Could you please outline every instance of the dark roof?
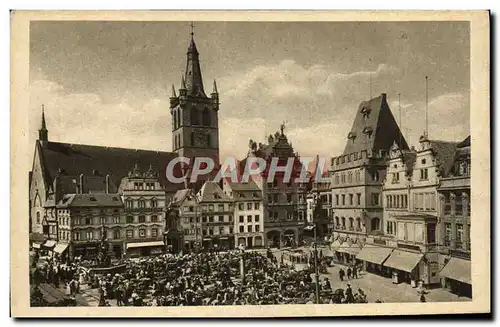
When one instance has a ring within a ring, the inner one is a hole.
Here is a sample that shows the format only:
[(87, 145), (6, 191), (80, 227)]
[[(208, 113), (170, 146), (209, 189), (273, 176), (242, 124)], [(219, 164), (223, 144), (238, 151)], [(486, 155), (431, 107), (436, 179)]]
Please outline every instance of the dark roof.
[(456, 146), (459, 148), (470, 147), (471, 145), (470, 135), (467, 137), (461, 142)]
[(200, 191), (199, 192), (199, 198), (200, 202), (230, 202), (231, 200), (223, 191), (219, 186), (217, 183), (210, 181), (204, 183)]
[(68, 194), (63, 197), (58, 203), (57, 207), (121, 207), (123, 204), (121, 198), (119, 194), (113, 194), (98, 193), (94, 194)]
[[(128, 176), (129, 171), (131, 171), (136, 163), (145, 169), (151, 165), (155, 170), (160, 172), (159, 177), (160, 182), (167, 191), (174, 191), (182, 187), (182, 184), (174, 184), (167, 181), (165, 172), (167, 166), (170, 161), (177, 157), (177, 153), (159, 151), (130, 149), (124, 148), (52, 142), (36, 142), (40, 152), (47, 185), (51, 185), (56, 175), (61, 171), (60, 175), (75, 176), (82, 174), (85, 176), (98, 176), (103, 177), (109, 173), (111, 184), (113, 188), (109, 192), (115, 192), (117, 187), (120, 183), (122, 178)], [(103, 180), (97, 178), (93, 181), (91, 177), (87, 180), (94, 186)], [(74, 176), (67, 179), (72, 180)]]
[(449, 173), (454, 163), (457, 146), (457, 142), (442, 141), (430, 140), (431, 147), (436, 159), (439, 171), (440, 171), (440, 176), (447, 176)]
[(229, 182), (228, 184), (232, 191), (234, 192), (253, 191), (258, 191), (260, 192), (261, 190), (255, 182), (250, 178), (249, 179), (247, 183), (241, 182)]
[(386, 94), (382, 93), (380, 96), (369, 100), (361, 102), (358, 109), (350, 132), (347, 136), (346, 146), (343, 153), (344, 155), (362, 151), (379, 150), (389, 150), (393, 143), (396, 142), (400, 149), (409, 149), (406, 141), (402, 135), (398, 125), (393, 116), (386, 99)]

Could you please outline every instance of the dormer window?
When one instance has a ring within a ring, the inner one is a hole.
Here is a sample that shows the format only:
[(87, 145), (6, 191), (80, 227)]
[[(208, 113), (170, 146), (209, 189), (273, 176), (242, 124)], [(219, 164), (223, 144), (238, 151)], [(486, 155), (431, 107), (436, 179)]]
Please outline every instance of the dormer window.
[(424, 166), (426, 163), (426, 159), (422, 159), (421, 162)]
[(218, 193), (214, 193), (214, 195), (213, 195), (215, 199), (221, 199), (220, 195)]
[(354, 142), (354, 141), (356, 137), (356, 133), (352, 132), (351, 131), (348, 135), (348, 139), (349, 139)]
[(94, 201), (93, 202), (97, 201), (95, 197), (90, 197), (90, 201)]
[(363, 129), (363, 133), (369, 136), (371, 136), (371, 135), (373, 132), (373, 128), (369, 126), (368, 126)]
[(370, 114), (371, 110), (369, 107), (365, 106), (363, 106), (361, 110), (362, 115), (363, 113), (363, 117), (366, 121), (368, 119)]

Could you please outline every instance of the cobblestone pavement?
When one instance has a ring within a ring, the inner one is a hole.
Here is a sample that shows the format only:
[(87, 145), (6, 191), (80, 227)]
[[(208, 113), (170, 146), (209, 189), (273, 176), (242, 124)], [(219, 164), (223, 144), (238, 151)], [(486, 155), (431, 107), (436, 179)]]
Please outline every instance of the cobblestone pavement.
[[(403, 283), (397, 284), (393, 284), (391, 279), (376, 275), (371, 273), (363, 272), (359, 273), (359, 278), (355, 279), (340, 281), (338, 275), (340, 268), (346, 270), (346, 266), (340, 264), (336, 264), (332, 267), (327, 268), (328, 274), (321, 274), (320, 279), (321, 283), (326, 277), (330, 280), (333, 290), (340, 288), (346, 288), (349, 283), (355, 293), (359, 287), (367, 294), (367, 301), (372, 303), (378, 300), (389, 303), (400, 302), (400, 303), (409, 302), (420, 302), (420, 296), (415, 288), (408, 284)], [(425, 296), (427, 302), (446, 302), (471, 301), (471, 299), (466, 297), (460, 297), (442, 288), (428, 290)], [(272, 250), (279, 262), (283, 250), (274, 249)], [(310, 247), (301, 249), (307, 252), (311, 251)]]

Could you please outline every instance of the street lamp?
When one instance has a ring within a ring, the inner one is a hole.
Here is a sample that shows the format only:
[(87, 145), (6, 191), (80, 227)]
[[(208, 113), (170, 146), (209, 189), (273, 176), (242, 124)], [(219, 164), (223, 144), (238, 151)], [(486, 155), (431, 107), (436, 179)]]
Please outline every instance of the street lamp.
[(317, 205), (319, 201), (317, 200), (318, 196), (314, 200), (313, 222), (313, 225), (312, 225), (314, 233), (314, 256), (315, 278), (315, 286), (316, 304), (320, 304), (319, 280), (318, 258), (317, 243), (317, 222), (315, 218), (316, 218), (317, 212)]

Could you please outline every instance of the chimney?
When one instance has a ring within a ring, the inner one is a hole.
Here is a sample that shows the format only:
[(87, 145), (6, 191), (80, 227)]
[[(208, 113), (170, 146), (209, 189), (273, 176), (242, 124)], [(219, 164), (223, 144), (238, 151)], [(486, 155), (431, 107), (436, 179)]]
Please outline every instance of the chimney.
[(109, 174), (107, 174), (105, 178), (105, 193), (108, 194), (109, 194)]
[(84, 176), (82, 172), (79, 176), (79, 192), (77, 193), (82, 194), (84, 193)]

